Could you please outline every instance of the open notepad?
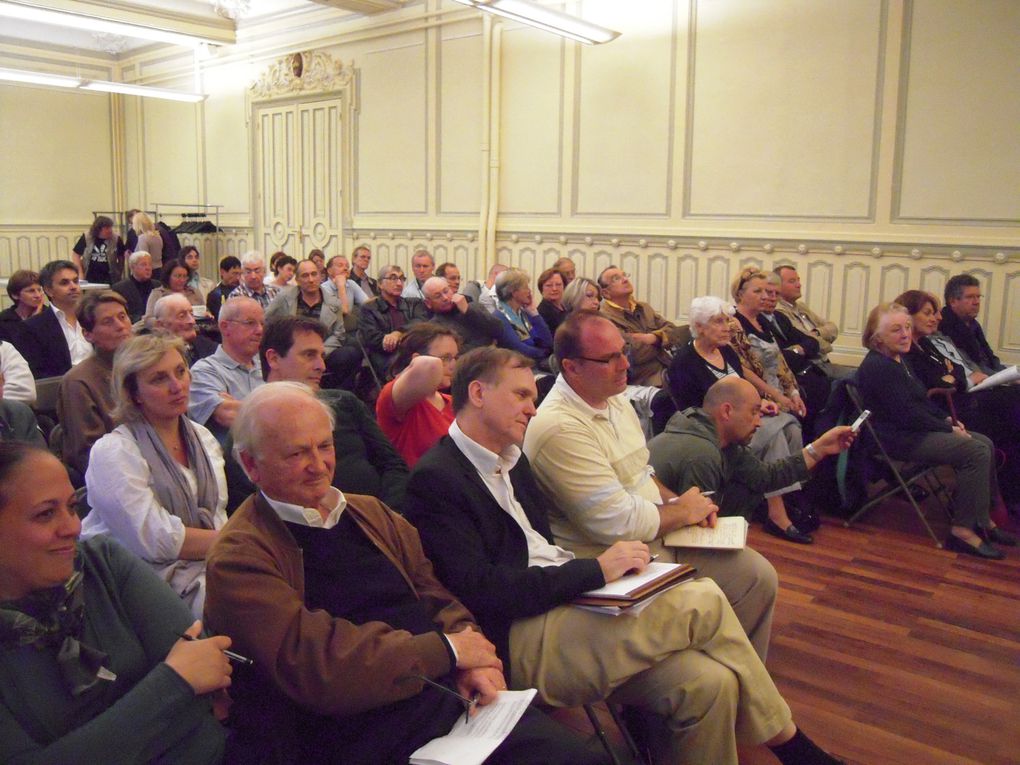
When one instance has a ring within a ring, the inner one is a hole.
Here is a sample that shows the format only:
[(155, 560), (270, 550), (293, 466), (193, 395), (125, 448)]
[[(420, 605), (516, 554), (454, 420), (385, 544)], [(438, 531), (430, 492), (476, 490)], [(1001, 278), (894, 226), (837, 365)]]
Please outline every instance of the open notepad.
[(691, 565), (660, 562), (652, 562), (640, 573), (626, 575), (600, 588), (586, 592), (574, 599), (573, 604), (578, 606), (613, 614), (638, 610), (652, 599), (673, 586), (694, 576), (696, 571)]
[(669, 547), (682, 547), (720, 549), (741, 549), (745, 547), (748, 534), (749, 525), (746, 519), (741, 516), (718, 517), (714, 528), (695, 526), (687, 526), (665, 535), (662, 542)]
[(513, 729), (537, 693), (534, 688), (522, 691), (502, 691), (494, 703), (476, 708), (476, 713), (466, 723), (462, 716), (447, 735), (434, 739), (415, 751), (409, 759), (410, 765), (480, 765), (497, 748)]

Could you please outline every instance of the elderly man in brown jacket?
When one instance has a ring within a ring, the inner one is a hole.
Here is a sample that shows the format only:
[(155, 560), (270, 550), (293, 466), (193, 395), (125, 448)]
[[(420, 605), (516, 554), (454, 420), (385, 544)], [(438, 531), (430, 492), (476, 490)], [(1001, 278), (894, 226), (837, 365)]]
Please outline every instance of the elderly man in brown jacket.
[(616, 325), (623, 333), (630, 347), (628, 355), (631, 367), (627, 381), (636, 385), (662, 386), (662, 372), (669, 367), (672, 349), (687, 342), (690, 338), (690, 333), (657, 313), (649, 304), (633, 299), (634, 287), (629, 275), (616, 266), (612, 265), (602, 271), (598, 278), (603, 299), (600, 308), (600, 313)]
[[(252, 667), (241, 667), (234, 677), (232, 714), (240, 762), (406, 763), (411, 752), (433, 738), (445, 735), (464, 712), (460, 697), (475, 698), (484, 707), (506, 688), (500, 660), (468, 611), (436, 579), (413, 527), (373, 497), (343, 494), (331, 485), (335, 463), (330, 410), (300, 383), (282, 382), (265, 385), (245, 398), (233, 427), (234, 453), (258, 489), (233, 515), (208, 556), (206, 616), (211, 629), (232, 636), (237, 651), (254, 659)], [(593, 762), (569, 732), (531, 708), (487, 762), (496, 763), (574, 763)]]

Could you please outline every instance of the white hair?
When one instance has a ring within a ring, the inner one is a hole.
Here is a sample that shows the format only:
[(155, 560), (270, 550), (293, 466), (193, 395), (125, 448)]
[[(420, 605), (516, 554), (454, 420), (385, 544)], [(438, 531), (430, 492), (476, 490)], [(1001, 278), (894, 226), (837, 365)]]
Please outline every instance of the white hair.
[(222, 307), (218, 316), (218, 322), (222, 324), (224, 322), (234, 320), (241, 314), (245, 306), (253, 304), (261, 308), (260, 304), (254, 299), (243, 296), (239, 296), (230, 299), (223, 303)]
[(735, 309), (731, 302), (722, 299), (714, 296), (702, 296), (692, 300), (688, 314), (692, 336), (697, 337), (697, 325), (705, 326), (711, 319), (721, 314), (730, 317), (735, 314)]
[(309, 386), (295, 381), (279, 381), (261, 385), (243, 399), (231, 429), (231, 436), (233, 440), (232, 454), (239, 465), (244, 465), (240, 455), (243, 451), (253, 457), (258, 457), (266, 418), (262, 413), (271, 403), (283, 398), (297, 398), (309, 405), (320, 407), (329, 419), (331, 432), (335, 425), (335, 415), (331, 407), (317, 397)]
[(151, 254), (148, 252), (143, 250), (139, 250), (133, 252), (128, 259), (128, 264), (129, 268), (135, 266), (142, 257), (149, 257), (151, 261)]
[(428, 296), (428, 292), (430, 288), (437, 288), (441, 290), (449, 286), (448, 282), (444, 277), (434, 276), (429, 278), (428, 278), (422, 286), (422, 291), (426, 298), (426, 299), (430, 299)]
[(256, 265), (265, 267), (265, 260), (262, 254), (258, 251), (247, 251), (240, 259), (243, 266), (248, 265)]
[(190, 312), (191, 308), (191, 304), (187, 297), (181, 294), (169, 294), (162, 297), (157, 300), (153, 308), (153, 315), (157, 321), (162, 321), (168, 317), (173, 310), (174, 303), (182, 303)]

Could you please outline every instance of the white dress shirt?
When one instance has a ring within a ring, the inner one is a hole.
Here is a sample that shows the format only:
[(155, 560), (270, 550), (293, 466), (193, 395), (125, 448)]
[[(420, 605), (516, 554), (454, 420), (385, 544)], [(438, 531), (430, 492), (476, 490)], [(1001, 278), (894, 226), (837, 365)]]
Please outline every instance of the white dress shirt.
[(310, 508), (273, 499), (262, 491), (262, 495), (281, 520), (300, 525), (327, 530), (336, 526), (347, 504), (346, 499), (342, 492), (334, 487), (330, 487), (324, 498), (324, 504), (332, 509), (324, 521), (318, 508)]
[(12, 343), (0, 341), (0, 372), (4, 376), (3, 393), (3, 399), (18, 401), (29, 406), (35, 405), (37, 394), (35, 382), (28, 364)]
[(501, 508), (514, 519), (525, 535), (529, 558), (529, 566), (557, 566), (573, 559), (573, 554), (548, 542), (545, 537), (533, 528), (523, 508), (516, 499), (509, 474), (521, 456), (521, 450), (515, 445), (510, 445), (498, 455), (464, 434), (456, 421), (449, 428), (450, 437), (475, 468), (484, 484)]
[(92, 345), (85, 338), (80, 323), (76, 321), (73, 327), (69, 322), (65, 312), (53, 305), (52, 307), (63, 332), (70, 353), (71, 365), (74, 366), (90, 356), (93, 351)]

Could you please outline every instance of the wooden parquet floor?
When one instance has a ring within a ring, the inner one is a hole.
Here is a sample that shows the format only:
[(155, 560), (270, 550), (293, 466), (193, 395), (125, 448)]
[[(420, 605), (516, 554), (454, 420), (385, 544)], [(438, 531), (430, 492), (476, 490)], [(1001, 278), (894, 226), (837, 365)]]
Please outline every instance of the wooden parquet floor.
[[(769, 559), (778, 570), (781, 582), (768, 666), (799, 724), (823, 747), (852, 763), (863, 765), (1017, 765), (1020, 761), (1020, 551), (1006, 547), (1007, 560), (993, 563), (935, 548), (908, 505), (891, 501), (848, 530), (836, 519), (826, 519), (812, 546), (785, 543), (753, 527), (749, 543)], [(933, 524), (940, 535), (947, 529), (944, 524)]]

